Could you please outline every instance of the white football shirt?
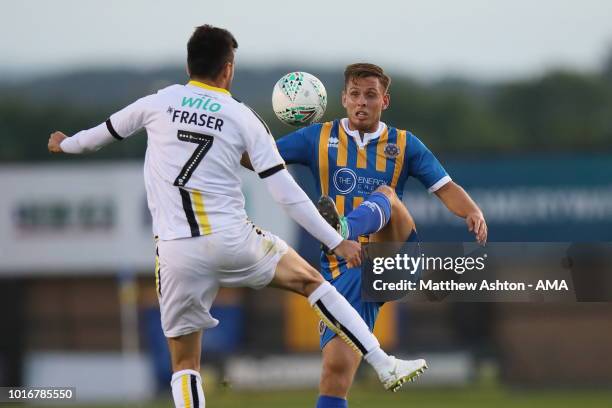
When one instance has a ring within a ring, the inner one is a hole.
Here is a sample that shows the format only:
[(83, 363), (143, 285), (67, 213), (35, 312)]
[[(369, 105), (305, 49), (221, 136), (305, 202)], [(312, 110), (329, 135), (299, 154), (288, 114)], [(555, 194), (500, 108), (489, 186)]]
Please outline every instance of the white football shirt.
[(285, 164), (265, 123), (247, 106), (233, 98), (227, 90), (210, 86), (196, 81), (191, 81), (186, 85), (173, 85), (138, 100), (110, 117), (105, 126), (114, 138), (124, 139), (144, 127), (148, 135), (144, 172), (148, 204), (153, 220), (153, 233), (163, 240), (204, 235), (230, 228), (245, 222), (247, 218), (239, 174), (241, 156), (246, 151), (256, 172), (265, 177), (283, 169)]

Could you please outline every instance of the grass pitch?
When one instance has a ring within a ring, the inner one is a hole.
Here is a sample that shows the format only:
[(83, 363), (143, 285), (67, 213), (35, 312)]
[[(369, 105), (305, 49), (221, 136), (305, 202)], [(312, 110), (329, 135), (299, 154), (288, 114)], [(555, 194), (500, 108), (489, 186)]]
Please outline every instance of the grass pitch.
[[(477, 386), (451, 389), (412, 387), (408, 384), (405, 389), (397, 393), (386, 392), (380, 388), (356, 386), (349, 399), (349, 407), (354, 408), (408, 408), (412, 407), (425, 408), (575, 408), (608, 408), (612, 406), (612, 391), (558, 390), (523, 390), (509, 389), (496, 386)], [(207, 407), (236, 408), (314, 408), (317, 394), (316, 390), (304, 391), (276, 391), (248, 392), (229, 389), (217, 389), (206, 393)], [(170, 408), (174, 405), (169, 399), (137, 404), (91, 405), (72, 404), (60, 405), (72, 408), (134, 408), (138, 407), (157, 408)], [(37, 405), (41, 407), (48, 407), (51, 405)], [(25, 407), (21, 404), (12, 407)], [(0, 407), (10, 406), (1, 404)]]

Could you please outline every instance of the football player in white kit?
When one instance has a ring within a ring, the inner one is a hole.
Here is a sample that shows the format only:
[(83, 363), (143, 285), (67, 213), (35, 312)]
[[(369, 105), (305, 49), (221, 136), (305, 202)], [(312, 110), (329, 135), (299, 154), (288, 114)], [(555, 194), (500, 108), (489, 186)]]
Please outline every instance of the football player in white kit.
[(144, 173), (148, 204), (153, 220), (153, 231), (157, 241), (156, 286), (160, 305), (162, 325), (171, 353), (173, 373), (171, 388), (176, 407), (205, 407), (200, 370), (202, 329), (213, 328), (218, 322), (209, 312), (219, 287), (250, 287), (256, 289), (270, 286), (292, 291), (305, 296), (324, 322), (371, 364), (387, 389), (395, 390), (404, 382), (416, 376), (415, 367), (423, 365), (424, 361), (402, 361), (386, 354), (354, 308), (313, 268), (281, 239), (254, 226), (247, 218), (238, 175), (242, 153), (248, 153), (253, 166), (273, 198), (297, 222), (322, 243), (353, 265), (361, 264), (360, 244), (343, 239), (319, 214), (315, 207), (289, 174), (267, 127), (250, 108), (233, 98), (229, 91), (234, 73), (234, 52), (238, 45), (232, 34), (223, 29), (205, 25), (195, 29), (188, 43), (188, 72), (191, 80), (185, 85), (173, 85), (140, 99), (114, 114), (102, 124), (69, 137), (60, 132), (51, 133), (48, 144), (49, 151), (77, 154), (96, 150), (113, 141), (123, 139), (145, 127), (148, 137)]

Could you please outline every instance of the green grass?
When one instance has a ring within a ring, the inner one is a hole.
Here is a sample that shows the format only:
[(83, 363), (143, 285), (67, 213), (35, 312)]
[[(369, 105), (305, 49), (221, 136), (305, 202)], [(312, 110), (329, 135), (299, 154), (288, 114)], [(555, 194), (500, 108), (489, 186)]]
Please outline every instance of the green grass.
[[(612, 391), (528, 390), (514, 390), (493, 386), (470, 387), (450, 389), (408, 387), (404, 390), (394, 394), (372, 387), (355, 386), (349, 401), (351, 408), (409, 408), (413, 407), (424, 408), (569, 408), (612, 408)], [(207, 393), (207, 407), (236, 408), (314, 408), (316, 397), (316, 390), (306, 391), (290, 391), (240, 392), (229, 389), (218, 389)], [(161, 408), (169, 408), (174, 406), (169, 399), (155, 402), (136, 404), (95, 405), (67, 405), (72, 408), (130, 408), (134, 407)], [(25, 405), (13, 405), (18, 408)]]

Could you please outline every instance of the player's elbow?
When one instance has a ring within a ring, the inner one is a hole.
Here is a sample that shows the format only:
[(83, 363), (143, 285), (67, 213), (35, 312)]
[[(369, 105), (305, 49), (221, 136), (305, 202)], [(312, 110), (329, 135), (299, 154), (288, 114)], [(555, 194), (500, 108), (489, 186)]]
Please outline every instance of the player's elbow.
[(434, 193), (439, 196), (450, 192), (459, 190), (463, 190), (461, 186), (456, 183), (452, 180), (446, 183), (436, 190)]
[(283, 207), (289, 207), (300, 204), (304, 202), (309, 200), (306, 196), (306, 198), (292, 194), (288, 192), (284, 191), (277, 191), (272, 195), (275, 202)]
[(304, 192), (297, 184), (286, 169), (277, 172), (270, 176), (263, 179), (268, 190), (276, 203), (284, 207), (287, 207), (310, 201), (308, 197)]

